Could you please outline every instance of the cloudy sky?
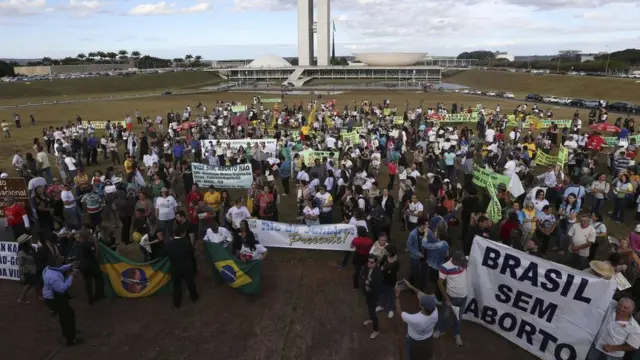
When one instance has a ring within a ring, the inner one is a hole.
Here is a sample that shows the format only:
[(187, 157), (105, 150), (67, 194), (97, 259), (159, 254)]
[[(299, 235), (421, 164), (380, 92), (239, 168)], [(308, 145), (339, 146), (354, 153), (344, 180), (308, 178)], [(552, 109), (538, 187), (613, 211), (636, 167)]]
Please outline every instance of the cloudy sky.
[[(296, 0), (171, 0), (155, 2), (151, 0), (0, 0), (0, 58), (29, 58), (74, 56), (92, 51), (137, 50), (145, 54), (169, 58), (181, 57), (188, 53), (210, 59), (252, 58), (263, 55), (297, 56)], [(612, 51), (640, 46), (640, 0), (634, 0), (376, 0), (336, 0), (331, 5), (332, 19), (336, 21), (336, 55), (348, 55), (354, 52), (427, 52), (433, 55), (451, 56), (466, 51), (480, 49), (507, 51), (512, 55), (555, 54), (559, 50), (581, 50), (585, 52)]]

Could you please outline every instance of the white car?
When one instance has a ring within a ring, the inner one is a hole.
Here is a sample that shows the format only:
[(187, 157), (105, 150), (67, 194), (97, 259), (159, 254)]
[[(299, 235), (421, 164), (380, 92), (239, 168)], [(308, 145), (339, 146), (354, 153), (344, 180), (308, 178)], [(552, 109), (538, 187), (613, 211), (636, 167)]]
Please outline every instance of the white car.
[(504, 98), (513, 99), (515, 98), (513, 97), (515, 97), (513, 93), (507, 92), (508, 93), (504, 93), (503, 96)]
[(470, 90), (466, 89), (465, 89), (460, 92), (464, 94), (469, 94), (470, 92)]
[(543, 98), (543, 102), (548, 103), (558, 103), (558, 98), (554, 96), (546, 96), (544, 97)]
[(564, 97), (562, 98), (558, 98), (558, 99), (557, 103), (563, 105), (569, 105), (572, 100), (571, 98)]
[(494, 91), (489, 91), (485, 94), (488, 96), (495, 96), (496, 94), (496, 92)]
[(472, 93), (476, 95), (481, 95), (482, 93), (482, 91), (478, 90), (474, 90)]

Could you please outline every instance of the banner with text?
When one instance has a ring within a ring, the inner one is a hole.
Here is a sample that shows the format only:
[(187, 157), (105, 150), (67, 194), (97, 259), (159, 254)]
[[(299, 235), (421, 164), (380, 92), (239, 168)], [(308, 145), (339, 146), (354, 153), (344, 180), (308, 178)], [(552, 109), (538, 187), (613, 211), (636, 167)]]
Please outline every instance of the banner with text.
[(232, 112), (236, 113), (245, 112), (247, 110), (247, 106), (245, 105), (238, 105), (236, 106), (232, 106), (231, 108)]
[(478, 113), (475, 112), (470, 114), (469, 113), (447, 114), (443, 116), (442, 120), (438, 120), (438, 122), (478, 122)]
[(30, 206), (29, 195), (27, 185), (25, 179), (21, 177), (15, 177), (9, 178), (0, 179), (0, 218), (4, 218), (5, 198), (12, 195), (15, 199), (16, 203), (21, 203), (28, 213)]
[(462, 318), (479, 324), (493, 331), (536, 356), (545, 360), (568, 359), (584, 359), (598, 331), (616, 288), (616, 280), (606, 280), (514, 249), (496, 242), (476, 236), (473, 242), (467, 273), (469, 286), (465, 308), (461, 310)]
[(211, 149), (215, 150), (219, 142), (224, 150), (229, 147), (236, 152), (241, 146), (245, 151), (253, 149), (256, 143), (268, 157), (272, 157), (276, 155), (277, 143), (277, 139), (222, 139), (218, 140), (201, 140), (201, 145), (204, 151), (207, 151)]
[(323, 158), (325, 157), (329, 159), (333, 160), (333, 165), (336, 166), (339, 164), (339, 151), (332, 152), (328, 151), (319, 151), (307, 150), (302, 152), (301, 153), (304, 162), (306, 166), (314, 166), (315, 159), (319, 159), (322, 163)]
[(355, 225), (343, 224), (338, 224), (316, 225), (310, 226), (302, 224), (290, 224), (253, 219), (248, 219), (249, 227), (261, 245), (267, 247), (275, 247), (305, 249), (348, 251), (352, 250), (350, 246), (357, 233)]
[(536, 165), (549, 166), (554, 165), (557, 163), (558, 157), (547, 154), (540, 150), (536, 153), (536, 157), (535, 159)]
[(212, 185), (217, 188), (238, 189), (246, 189), (250, 188), (253, 180), (251, 164), (242, 164), (230, 166), (213, 166), (204, 164), (192, 163), (192, 171), (194, 183), (198, 183), (199, 187), (204, 188), (208, 187)]
[(492, 185), (496, 186), (501, 183), (508, 187), (509, 186), (510, 178), (507, 176), (500, 174), (488, 169), (477, 166), (473, 166), (473, 183), (478, 186), (485, 188), (487, 188), (487, 184), (491, 179)]
[[(89, 126), (89, 125), (93, 125), (96, 130), (102, 129), (106, 129), (107, 121), (82, 121), (82, 125), (86, 128), (90, 127)], [(113, 128), (118, 126), (116, 125), (120, 125), (123, 127), (127, 126), (126, 125), (125, 121), (111, 121), (111, 127)]]
[(20, 281), (20, 274), (17, 257), (18, 247), (18, 243), (14, 242), (8, 242), (2, 241), (0, 244), (0, 279), (16, 280)]
[(261, 99), (261, 102), (264, 103), (279, 103), (281, 102), (281, 98), (267, 98), (265, 99)]

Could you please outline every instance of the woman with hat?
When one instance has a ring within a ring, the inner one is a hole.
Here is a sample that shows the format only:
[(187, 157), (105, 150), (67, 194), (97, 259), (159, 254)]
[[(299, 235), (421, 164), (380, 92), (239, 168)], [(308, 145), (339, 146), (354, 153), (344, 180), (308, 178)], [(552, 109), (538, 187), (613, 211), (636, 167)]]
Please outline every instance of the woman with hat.
[(30, 289), (35, 286), (38, 282), (35, 256), (36, 252), (31, 243), (32, 236), (27, 234), (22, 234), (17, 238), (18, 246), (17, 259), (20, 272), (20, 281), (24, 286), (23, 290), (18, 299), (17, 302), (21, 304), (28, 304), (31, 302), (26, 300), (26, 297)]

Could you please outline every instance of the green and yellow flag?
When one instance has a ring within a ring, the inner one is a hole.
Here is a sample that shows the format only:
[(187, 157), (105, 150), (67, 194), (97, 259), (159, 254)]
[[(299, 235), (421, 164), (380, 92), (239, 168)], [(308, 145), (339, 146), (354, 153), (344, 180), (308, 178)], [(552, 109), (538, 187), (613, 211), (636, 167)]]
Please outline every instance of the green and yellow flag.
[(168, 258), (157, 259), (151, 262), (145, 263), (137, 263), (126, 259), (102, 244), (100, 244), (99, 260), (101, 269), (105, 280), (105, 294), (109, 296), (115, 296), (127, 298), (140, 298), (170, 291), (171, 277), (169, 273), (170, 267), (170, 263)]
[(496, 189), (493, 183), (491, 178), (489, 176), (486, 188), (490, 196), (491, 200), (487, 209), (487, 216), (493, 221), (491, 222), (497, 223), (501, 220), (502, 216), (502, 209), (498, 198), (496, 193)]
[(246, 294), (255, 294), (259, 292), (262, 272), (262, 260), (243, 261), (230, 254), (227, 249), (218, 244), (209, 242), (205, 242), (205, 249), (213, 265), (214, 275), (219, 281), (227, 284), (239, 292)]

